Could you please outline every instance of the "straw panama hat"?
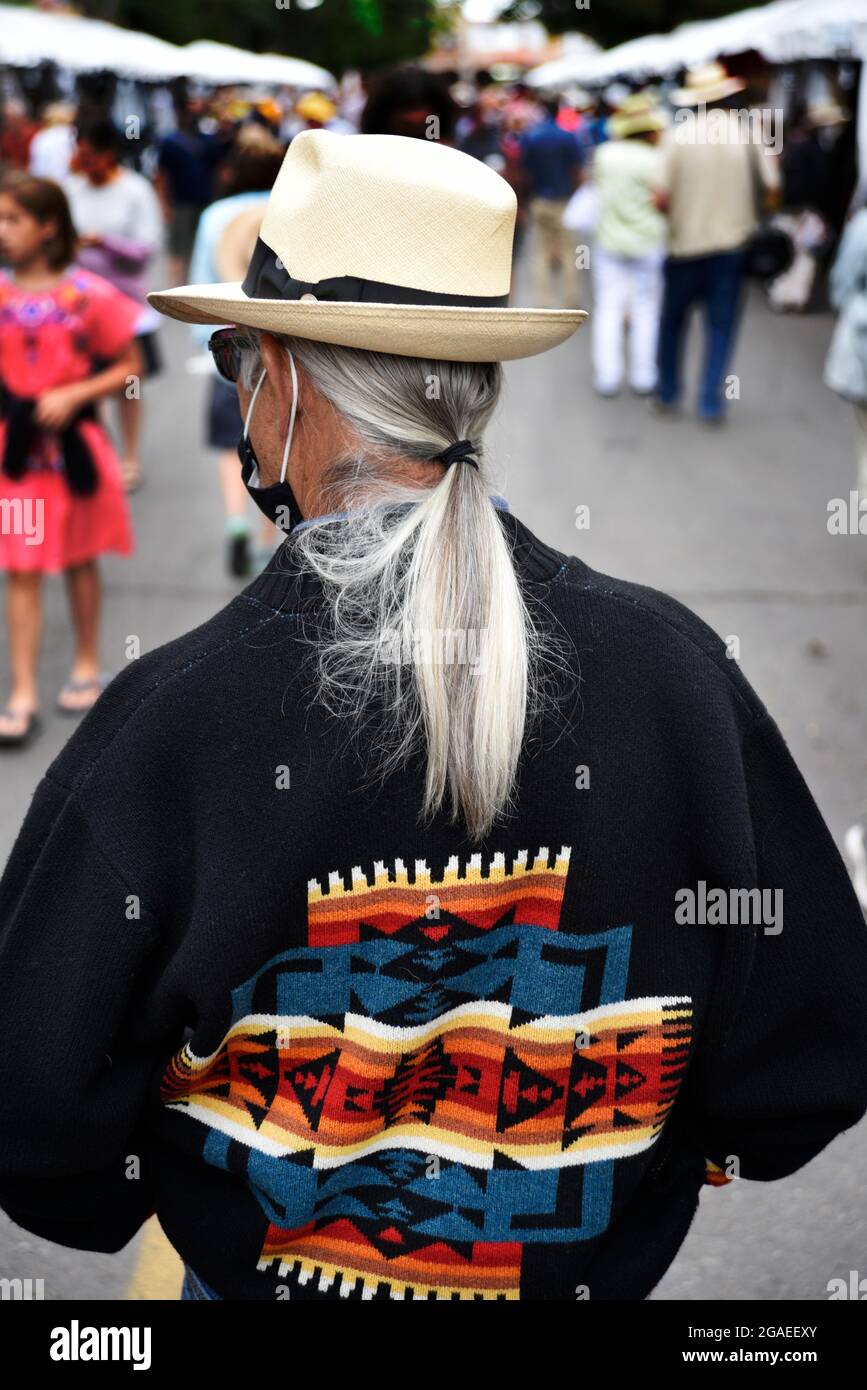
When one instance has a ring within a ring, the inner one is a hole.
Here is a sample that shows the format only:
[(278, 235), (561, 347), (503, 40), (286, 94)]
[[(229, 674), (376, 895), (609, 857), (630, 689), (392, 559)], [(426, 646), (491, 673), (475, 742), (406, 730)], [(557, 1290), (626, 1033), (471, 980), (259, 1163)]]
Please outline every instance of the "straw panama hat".
[(671, 100), (674, 105), (696, 105), (719, 100), (744, 90), (748, 84), (745, 80), (730, 76), (723, 64), (716, 62), (711, 62), (692, 69), (687, 72), (685, 87), (675, 90), (671, 95)]
[(337, 112), (337, 106), (326, 96), (320, 92), (310, 92), (302, 96), (295, 105), (295, 111), (302, 119), (320, 122), (324, 124), (333, 119)]
[(291, 143), (269, 197), (256, 246), (243, 281), (187, 286), (148, 294), (148, 300), (160, 313), (191, 323), (239, 324), (348, 347), (442, 360), (491, 361), (529, 357), (554, 347), (568, 339), (588, 316), (585, 311), (508, 307), (517, 198), (508, 183), (480, 160), (437, 142), (392, 135), (353, 135), (318, 130), (300, 132)]
[(244, 208), (233, 216), (219, 234), (213, 256), (216, 273), (228, 281), (236, 281), (244, 276), (255, 248), (264, 212), (264, 199), (262, 204)]
[(847, 112), (835, 101), (826, 101), (807, 108), (805, 123), (815, 129), (844, 124), (852, 119), (851, 115)]
[(658, 105), (654, 93), (643, 91), (631, 95), (625, 99), (617, 110), (607, 121), (607, 133), (613, 138), (625, 138), (631, 135), (662, 131), (668, 124), (665, 114)]

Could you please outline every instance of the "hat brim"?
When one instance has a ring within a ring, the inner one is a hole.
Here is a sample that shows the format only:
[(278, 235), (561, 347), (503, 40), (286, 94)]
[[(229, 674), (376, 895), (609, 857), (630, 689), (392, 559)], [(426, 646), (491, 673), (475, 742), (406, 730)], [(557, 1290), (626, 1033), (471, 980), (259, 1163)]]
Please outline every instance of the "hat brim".
[(733, 77), (702, 89), (683, 88), (675, 90), (670, 97), (672, 104), (678, 106), (696, 106), (706, 103), (720, 100), (745, 90), (748, 84), (745, 80)]
[(186, 286), (147, 294), (148, 302), (162, 314), (187, 323), (224, 325), (237, 324), (347, 347), (436, 360), (479, 361), (507, 361), (538, 355), (566, 341), (590, 315), (578, 309), (480, 308), (445, 305), (416, 305), (250, 298), (237, 282)]
[(612, 116), (607, 123), (607, 133), (614, 138), (627, 138), (631, 135), (649, 133), (661, 133), (668, 125), (667, 119), (662, 115), (649, 114), (645, 116), (632, 118)]
[(841, 110), (839, 113), (827, 113), (823, 115), (814, 117), (808, 111), (805, 123), (811, 128), (818, 129), (845, 124), (851, 120), (852, 116), (848, 113)]

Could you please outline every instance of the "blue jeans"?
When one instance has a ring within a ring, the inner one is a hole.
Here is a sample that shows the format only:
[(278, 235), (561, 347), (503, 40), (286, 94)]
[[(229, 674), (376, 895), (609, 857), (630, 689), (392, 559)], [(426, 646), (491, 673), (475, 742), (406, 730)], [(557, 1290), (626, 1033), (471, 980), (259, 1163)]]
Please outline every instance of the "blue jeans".
[(724, 382), (733, 347), (743, 296), (745, 251), (741, 250), (692, 258), (668, 258), (665, 268), (665, 286), (660, 326), (658, 398), (666, 405), (676, 405), (680, 399), (683, 350), (689, 313), (694, 304), (702, 304), (705, 312), (705, 347), (698, 406), (699, 414), (706, 419), (719, 419), (725, 411)]
[(219, 1300), (220, 1296), (208, 1287), (195, 1273), (192, 1269), (184, 1265), (184, 1279), (180, 1297), (182, 1301), (193, 1300)]

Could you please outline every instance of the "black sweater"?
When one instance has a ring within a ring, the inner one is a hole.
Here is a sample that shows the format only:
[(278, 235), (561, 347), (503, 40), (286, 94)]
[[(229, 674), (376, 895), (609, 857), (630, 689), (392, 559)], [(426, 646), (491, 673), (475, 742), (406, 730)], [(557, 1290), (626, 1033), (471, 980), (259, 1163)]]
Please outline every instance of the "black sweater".
[[(24, 1228), (72, 1248), (118, 1251), (153, 1211), (184, 1260), (222, 1298), (645, 1298), (682, 1244), (702, 1192), (732, 1176), (772, 1181), (800, 1168), (867, 1110), (867, 930), (840, 856), (777, 728), (714, 632), (669, 596), (604, 576), (542, 544), (512, 513), (499, 512), (533, 611), (572, 640), (580, 683), (570, 706), (526, 740), (516, 810), (477, 849), (443, 816), (419, 830), (424, 759), (378, 784), (335, 718), (314, 703), (304, 635), (316, 618), (316, 581), (300, 572), (290, 536), (267, 571), (204, 626), (138, 659), (113, 681), (40, 782), (0, 885), (0, 1205)], [(735, 890), (780, 890), (772, 922), (749, 917)], [(727, 894), (728, 925), (709, 907), (715, 889)], [(685, 921), (686, 890), (695, 892), (695, 921)]]

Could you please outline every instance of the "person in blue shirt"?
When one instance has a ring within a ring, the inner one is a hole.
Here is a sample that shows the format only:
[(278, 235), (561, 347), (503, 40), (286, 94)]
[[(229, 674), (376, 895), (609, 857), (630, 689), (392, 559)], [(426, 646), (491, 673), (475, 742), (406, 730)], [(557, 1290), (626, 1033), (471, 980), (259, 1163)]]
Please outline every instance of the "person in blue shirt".
[(168, 271), (173, 283), (181, 283), (186, 277), (199, 217), (215, 196), (214, 168), (228, 153), (235, 131), (207, 131), (200, 128), (199, 120), (206, 108), (204, 102), (191, 99), (178, 112), (178, 128), (162, 140), (159, 147), (156, 185), (168, 227)]
[[(540, 307), (580, 308), (580, 287), (576, 256), (575, 235), (563, 226), (562, 217), (570, 197), (580, 183), (584, 156), (579, 138), (558, 126), (559, 100), (554, 98), (544, 102), (545, 115), (539, 123), (528, 130), (521, 139), (521, 164), (530, 192), (529, 217), (532, 231), (531, 258), (534, 294)], [(553, 283), (558, 266), (560, 271), (559, 298), (555, 300)]]

